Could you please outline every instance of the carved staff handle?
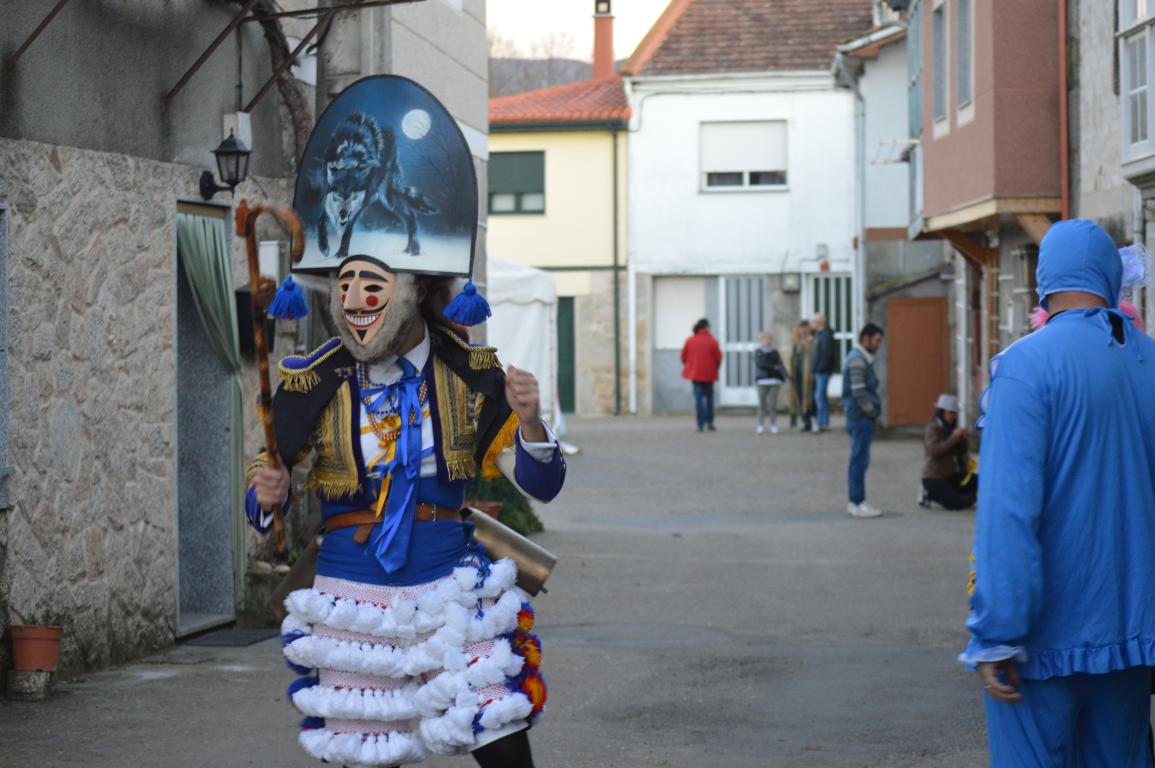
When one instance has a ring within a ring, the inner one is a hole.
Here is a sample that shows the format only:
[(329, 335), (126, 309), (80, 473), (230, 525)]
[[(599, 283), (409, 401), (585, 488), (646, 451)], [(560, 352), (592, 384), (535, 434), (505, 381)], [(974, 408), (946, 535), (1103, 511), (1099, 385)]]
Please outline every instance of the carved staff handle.
[[(260, 386), (258, 413), (264, 430), (265, 444), (271, 467), (275, 469), (281, 466), (273, 425), (272, 400), (266, 332), (266, 311), (276, 291), (276, 280), (260, 275), (255, 223), (258, 216), (267, 212), (273, 214), (291, 234), (291, 262), (296, 263), (302, 256), (305, 241), (301, 221), (292, 209), (266, 204), (249, 205), (247, 200), (242, 200), (236, 211), (237, 234), (246, 239), (251, 293), (252, 319)], [(274, 508), (273, 512), (276, 553), (284, 556), (286, 549), (281, 508)]]

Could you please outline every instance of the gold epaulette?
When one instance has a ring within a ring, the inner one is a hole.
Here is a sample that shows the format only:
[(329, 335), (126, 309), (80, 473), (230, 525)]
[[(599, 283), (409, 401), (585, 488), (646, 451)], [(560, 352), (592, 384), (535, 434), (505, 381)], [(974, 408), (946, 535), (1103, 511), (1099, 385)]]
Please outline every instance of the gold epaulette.
[(341, 347), (340, 338), (334, 337), (312, 352), (305, 355), (293, 355), (285, 357), (278, 365), (278, 372), (283, 390), (290, 392), (307, 392), (315, 386), (320, 383), (320, 377), (316, 370), (317, 366), (337, 352)]
[(496, 347), (470, 344), (459, 337), (455, 331), (444, 325), (437, 326), (444, 336), (469, 354), (469, 367), (474, 370), (500, 369), (502, 367), (497, 355)]

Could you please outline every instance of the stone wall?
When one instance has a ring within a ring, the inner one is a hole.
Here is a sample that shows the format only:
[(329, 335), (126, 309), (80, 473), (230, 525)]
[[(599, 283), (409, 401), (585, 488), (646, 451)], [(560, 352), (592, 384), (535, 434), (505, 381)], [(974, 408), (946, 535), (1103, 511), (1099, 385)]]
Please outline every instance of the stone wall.
[[(176, 429), (175, 216), (178, 199), (195, 199), (200, 168), (16, 140), (0, 139), (0, 204), (9, 206), (8, 290), (9, 365), (13, 505), (1, 530), (0, 602), (9, 607), (0, 622), (63, 621), (67, 627), (62, 648), (64, 670), (102, 666), (133, 658), (173, 642), (176, 617)], [(239, 188), (237, 198), (261, 190), (288, 197), (282, 180), (265, 179)], [(240, 241), (233, 264), (241, 275)]]
[[(614, 293), (612, 271), (598, 271), (590, 274), (590, 294), (575, 299), (575, 326), (578, 367), (576, 374), (576, 408), (579, 416), (615, 415), (618, 395), (615, 381)], [(637, 312), (638, 388), (638, 412), (649, 414), (650, 391), (648, 358), (650, 313), (648, 288), (645, 292), (639, 288)], [(628, 276), (624, 270), (619, 273), (619, 284), (620, 402), (621, 414), (629, 414), (628, 301)]]

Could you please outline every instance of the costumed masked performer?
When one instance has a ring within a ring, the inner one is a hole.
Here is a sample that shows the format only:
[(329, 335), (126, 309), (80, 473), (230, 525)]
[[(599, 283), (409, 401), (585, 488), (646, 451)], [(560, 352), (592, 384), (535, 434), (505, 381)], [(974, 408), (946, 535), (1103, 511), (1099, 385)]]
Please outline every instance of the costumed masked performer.
[[(526, 730), (540, 716), (545, 699), (540, 646), (532, 631), (534, 613), (524, 592), (515, 585), (516, 567), (510, 559), (491, 560), (458, 514), (469, 478), (497, 476), (499, 457), (523, 492), (548, 502), (563, 486), (565, 466), (553, 433), (540, 417), (537, 380), (528, 372), (500, 366), (493, 348), (468, 344), (445, 318), (462, 325), (484, 319), (490, 311), (471, 283), (447, 306), (451, 277), (471, 274), (477, 207), (472, 158), (455, 122), (427, 91), (402, 77), (371, 77), (354, 83), (331, 104), (314, 129), (297, 184), (294, 206), (307, 228), (305, 257), (293, 271), (330, 274), (331, 310), (340, 334), (309, 355), (284, 359), (273, 412), (282, 467), (273, 469), (263, 453), (252, 462), (246, 509), (251, 524), (266, 533), (272, 520), (268, 510), (289, 507), (291, 467), (310, 453), (316, 455), (304, 488), (319, 495), (324, 531), (313, 587), (290, 593), (282, 633), (286, 660), (301, 677), (288, 688), (293, 705), (305, 715), (298, 741), (313, 757), (345, 766), (390, 766), (419, 762), (428, 755), (472, 752), (480, 766), (532, 767)], [(352, 190), (344, 185), (350, 173), (369, 186)], [(318, 247), (330, 235), (341, 248)], [(458, 179), (451, 189), (435, 179)]]
[(981, 400), (982, 460), (971, 586), (970, 641), (960, 659), (976, 669), (983, 684), (990, 762), (994, 768), (1050, 765), (1122, 768), (1149, 768), (1150, 667), (1155, 666), (1155, 414), (1150, 404), (1155, 345), (1118, 307), (1125, 268), (1109, 235), (1093, 221), (1066, 220), (1054, 223), (1042, 240), (1036, 276), (1041, 306), (1051, 314), (1045, 326), (1015, 342), (992, 359), (990, 383)]

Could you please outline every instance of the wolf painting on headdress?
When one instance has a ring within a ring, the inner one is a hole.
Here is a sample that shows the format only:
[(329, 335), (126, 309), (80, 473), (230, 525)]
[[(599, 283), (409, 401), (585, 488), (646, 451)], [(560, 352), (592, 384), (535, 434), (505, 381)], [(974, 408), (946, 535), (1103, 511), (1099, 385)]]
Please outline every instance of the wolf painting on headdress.
[(379, 126), (374, 118), (360, 111), (353, 111), (338, 125), (329, 142), (324, 157), (324, 190), (321, 214), (317, 222), (317, 241), (322, 253), (329, 255), (328, 227), (330, 222), (341, 235), (340, 245), (334, 257), (341, 259), (346, 257), (355, 225), (362, 215), (380, 214), (405, 226), (407, 242), (404, 252), (415, 256), (420, 254), (420, 245), (417, 235), (417, 214), (430, 214), (437, 210), (414, 188), (405, 188), (397, 156), (396, 141), (392, 128)]

